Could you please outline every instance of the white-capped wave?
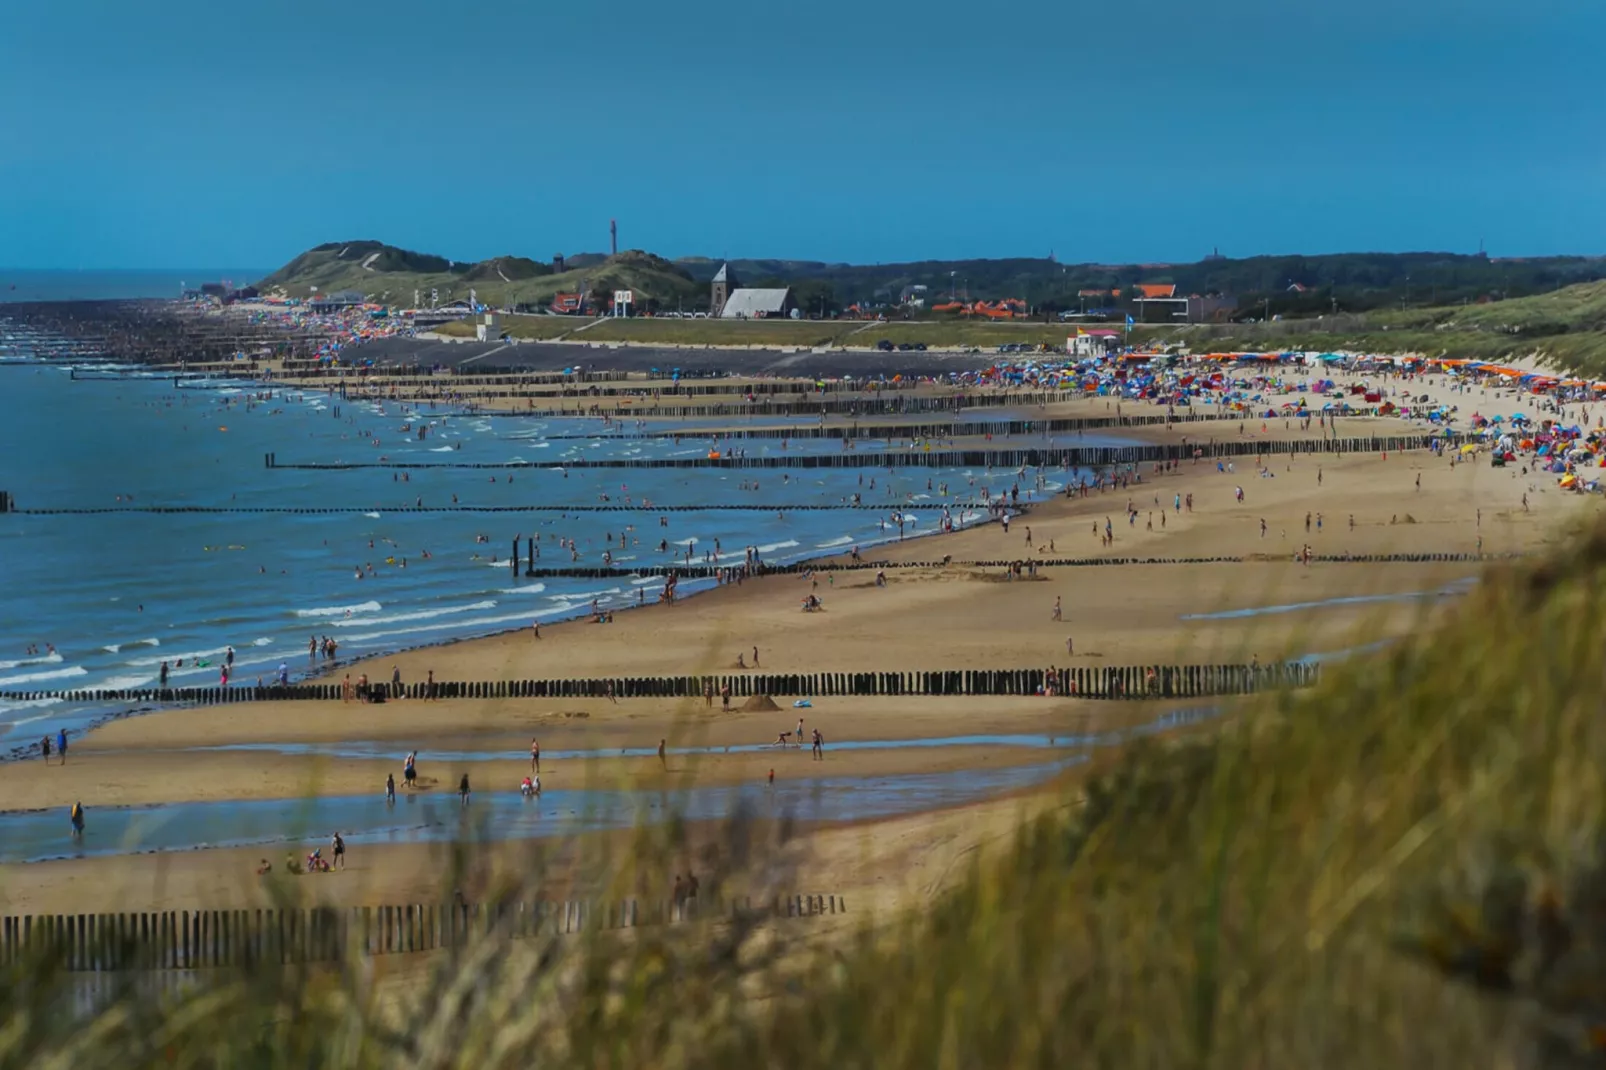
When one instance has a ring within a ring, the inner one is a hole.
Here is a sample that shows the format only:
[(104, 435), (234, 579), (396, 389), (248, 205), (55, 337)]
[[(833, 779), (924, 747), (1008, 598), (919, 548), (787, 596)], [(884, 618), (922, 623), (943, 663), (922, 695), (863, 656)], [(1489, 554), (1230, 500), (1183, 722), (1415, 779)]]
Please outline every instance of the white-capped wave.
[(455, 452), (455, 447), (448, 445), (430, 449), (429, 452)]
[(386, 630), (370, 633), (365, 633), (348, 637), (350, 642), (364, 642), (396, 636), (416, 635), (440, 630), (453, 629), (466, 633), (489, 630), (498, 625), (530, 622), (533, 618), (555, 616), (569, 611), (577, 607), (564, 605), (550, 610), (467, 620), (454, 620), (421, 625), (410, 628)]
[(295, 610), (295, 616), (302, 618), (342, 617), (348, 613), (374, 613), (382, 610), (382, 605), (376, 601), (369, 601), (359, 604), (301, 609)]
[[(130, 660), (127, 664), (132, 667), (143, 667), (158, 666), (165, 660), (176, 668), (177, 661), (182, 660), (188, 663), (204, 659), (220, 658), (226, 655), (229, 648), (225, 646), (206, 650), (183, 652), (157, 657), (142, 658)], [(256, 647), (267, 646), (272, 640), (267, 638), (258, 638), (249, 645)]]
[(0, 677), (0, 686), (9, 686), (13, 685), (79, 677), (88, 675), (87, 670), (80, 666), (70, 666), (65, 668), (31, 673), (27, 673), (5, 677)]
[(13, 660), (0, 660), (0, 670), (5, 670), (33, 665), (52, 664), (59, 664), (64, 660), (59, 653), (52, 653), (45, 655)]
[(117, 690), (137, 688), (153, 681), (154, 677), (149, 674), (131, 674), (112, 677), (102, 681), (95, 681), (91, 687), (98, 690)]
[(817, 549), (825, 549), (852, 544), (855, 540), (853, 536), (844, 536), (829, 540), (815, 545)]
[(756, 549), (762, 553), (769, 553), (792, 548), (798, 547), (799, 543), (795, 540), (787, 540), (781, 542), (758, 546)]
[(423, 610), (378, 617), (365, 617), (334, 621), (334, 627), (362, 626), (431, 619), (443, 616), (468, 612), (476, 612), (495, 608), (498, 604), (493, 600), (486, 600), (477, 603), (431, 610)]
[[(46, 698), (14, 702), (0, 702), (0, 715), (17, 711), (46, 709), (52, 706), (61, 704), (64, 700), (57, 697)], [(0, 720), (0, 725), (8, 729), (12, 729), (42, 720), (49, 716), (47, 712), (30, 717), (4, 720)]]
[(381, 516), (381, 514), (377, 512), (367, 512), (362, 515), (368, 518), (375, 519), (379, 519)]
[(546, 591), (546, 584), (537, 582), (529, 585), (511, 588), (502, 589), (499, 593), (508, 594), (537, 594)]

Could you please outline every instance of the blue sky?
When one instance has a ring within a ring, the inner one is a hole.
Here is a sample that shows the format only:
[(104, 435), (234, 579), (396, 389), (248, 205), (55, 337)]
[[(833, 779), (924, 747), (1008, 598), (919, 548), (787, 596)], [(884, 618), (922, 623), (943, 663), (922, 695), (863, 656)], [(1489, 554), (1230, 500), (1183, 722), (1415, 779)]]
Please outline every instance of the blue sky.
[(1596, 0), (1142, 1), (1124, 4), (1029, 0), (1010, 5), (818, 1), (805, 5), (718, 0), (702, 4), (496, 2), (136, 3), (125, 0), (0, 0), (0, 265), (43, 268), (274, 265), (321, 241), (371, 237), (460, 259), (602, 250), (614, 216), (624, 245), (672, 255), (769, 256), (851, 261), (1056, 254), (1062, 261), (1194, 260), (1218, 246), (1224, 254), (1424, 249), (1474, 251), (1481, 236), (1493, 255), (1606, 252), (1606, 144), (1599, 43), (1606, 40), (1606, 3)]

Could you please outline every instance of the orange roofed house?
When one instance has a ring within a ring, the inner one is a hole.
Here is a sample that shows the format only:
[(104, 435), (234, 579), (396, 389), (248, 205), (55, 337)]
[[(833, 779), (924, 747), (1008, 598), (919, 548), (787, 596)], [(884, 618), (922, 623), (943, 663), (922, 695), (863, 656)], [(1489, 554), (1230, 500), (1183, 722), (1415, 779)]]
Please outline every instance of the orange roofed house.
[[(1220, 319), (1238, 306), (1235, 298), (1218, 294), (1204, 295), (1194, 294), (1179, 296), (1175, 283), (1143, 283), (1131, 288), (1134, 304), (1137, 308), (1137, 319), (1142, 322), (1176, 322), (1199, 323)], [(1157, 313), (1151, 313), (1151, 307), (1157, 308)]]

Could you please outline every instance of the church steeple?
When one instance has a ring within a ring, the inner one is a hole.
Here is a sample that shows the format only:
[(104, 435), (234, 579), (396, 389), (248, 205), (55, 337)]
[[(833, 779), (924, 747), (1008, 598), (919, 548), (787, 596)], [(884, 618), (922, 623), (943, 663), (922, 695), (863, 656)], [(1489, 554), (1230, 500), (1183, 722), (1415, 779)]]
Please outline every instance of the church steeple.
[(729, 268), (728, 262), (723, 264), (712, 280), (710, 295), (710, 316), (718, 318), (729, 298), (730, 292), (737, 284), (733, 273)]

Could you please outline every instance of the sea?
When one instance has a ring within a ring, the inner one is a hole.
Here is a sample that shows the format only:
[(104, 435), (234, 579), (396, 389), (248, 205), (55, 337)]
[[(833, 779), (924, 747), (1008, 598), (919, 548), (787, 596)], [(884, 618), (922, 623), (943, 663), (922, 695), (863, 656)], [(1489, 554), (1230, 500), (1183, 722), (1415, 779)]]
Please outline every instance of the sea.
[[(0, 424), (0, 484), (20, 510), (107, 508), (109, 513), (0, 514), (0, 693), (152, 686), (165, 659), (175, 686), (216, 684), (225, 648), (235, 648), (237, 685), (271, 677), (282, 662), (299, 678), (309, 672), (308, 639), (332, 635), (346, 657), (402, 650), (587, 614), (592, 604), (619, 611), (656, 597), (663, 580), (629, 574), (630, 566), (705, 562), (717, 545), (721, 563), (739, 565), (751, 546), (769, 563), (787, 563), (898, 539), (897, 516), (911, 536), (935, 531), (945, 505), (1008, 489), (1013, 470), (873, 469), (735, 470), (713, 469), (430, 469), (429, 462), (559, 461), (701, 456), (708, 443), (622, 436), (599, 419), (500, 417), (369, 402), (230, 381), (175, 380), (97, 363), (43, 365), (14, 339), (0, 360), (0, 386), (9, 414)], [(0, 701), (0, 754), (59, 728), (78, 731), (112, 711), (50, 698)], [(538, 534), (539, 566), (600, 566), (606, 549), (620, 571), (605, 578), (522, 577), (508, 565), (512, 540)], [(564, 506), (621, 504), (762, 504), (758, 510), (563, 512)], [(141, 513), (123, 507), (187, 506), (234, 508), (355, 507), (358, 511), (325, 514), (273, 512)], [(409, 469), (306, 470), (265, 465), (269, 452), (281, 463), (392, 461), (419, 465)], [(451, 505), (559, 507), (542, 513), (416, 512), (410, 507)], [(885, 509), (797, 511), (797, 505), (844, 503), (855, 493)], [(756, 456), (782, 453), (778, 440), (737, 442)], [(842, 449), (838, 441), (789, 442), (785, 451)], [(1054, 471), (1037, 494), (1051, 494), (1078, 474)], [(959, 526), (985, 521), (983, 511), (954, 509)], [(1124, 444), (1088, 435), (1081, 445)], [(684, 594), (713, 584), (686, 579)]]

